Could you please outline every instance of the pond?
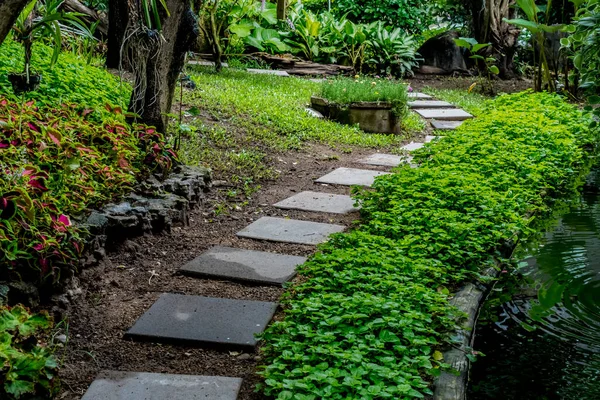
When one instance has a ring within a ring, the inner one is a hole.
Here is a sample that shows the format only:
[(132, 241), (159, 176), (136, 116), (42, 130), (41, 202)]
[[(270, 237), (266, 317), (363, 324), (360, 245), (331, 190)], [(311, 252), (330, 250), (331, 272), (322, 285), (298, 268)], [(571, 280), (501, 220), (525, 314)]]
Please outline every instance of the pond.
[(540, 240), (533, 241), (520, 249), (520, 278), (505, 280), (493, 293), (483, 310), (476, 334), (475, 349), (486, 355), (472, 365), (468, 399), (517, 399), (521, 400), (548, 399), (600, 399), (600, 195), (599, 191), (600, 173), (597, 171), (591, 174), (580, 198)]

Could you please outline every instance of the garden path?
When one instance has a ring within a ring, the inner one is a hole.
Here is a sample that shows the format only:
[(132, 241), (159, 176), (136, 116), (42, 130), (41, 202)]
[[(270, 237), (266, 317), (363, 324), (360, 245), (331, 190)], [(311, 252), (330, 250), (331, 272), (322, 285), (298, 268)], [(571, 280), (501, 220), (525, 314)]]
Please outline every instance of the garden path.
[[(256, 334), (262, 333), (275, 314), (278, 304), (273, 302), (254, 301), (164, 293), (125, 335), (126, 339), (212, 347), (227, 350), (241, 350), (252, 353), (256, 350)], [(223, 400), (236, 400), (243, 379), (229, 377), (201, 376), (105, 371), (100, 374), (83, 396), (83, 400), (108, 399), (173, 399), (184, 400), (202, 397)], [(187, 275), (222, 280), (229, 280), (250, 284), (256, 283), (281, 286), (294, 277), (296, 267), (307, 261), (304, 257), (224, 247), (214, 247), (182, 267), (180, 272)], [(345, 231), (346, 226), (284, 218), (262, 217), (237, 233), (237, 237), (294, 244), (317, 245), (326, 241), (330, 234)], [(303, 191), (273, 205), (278, 209), (311, 211), (322, 213), (347, 214), (356, 212), (360, 206), (354, 204), (350, 196), (323, 192)], [(465, 119), (472, 118), (470, 114), (455, 108), (449, 103), (432, 100), (430, 96), (420, 93), (411, 93), (410, 107), (440, 130), (455, 130)], [(358, 168), (339, 168), (315, 181), (324, 191), (329, 186), (371, 186), (377, 176), (390, 173)], [(410, 153), (431, 141), (438, 140), (439, 136), (427, 136), (423, 142), (412, 142), (403, 147), (406, 153), (402, 156), (376, 153), (355, 162), (362, 165), (392, 168), (406, 163), (414, 167)]]

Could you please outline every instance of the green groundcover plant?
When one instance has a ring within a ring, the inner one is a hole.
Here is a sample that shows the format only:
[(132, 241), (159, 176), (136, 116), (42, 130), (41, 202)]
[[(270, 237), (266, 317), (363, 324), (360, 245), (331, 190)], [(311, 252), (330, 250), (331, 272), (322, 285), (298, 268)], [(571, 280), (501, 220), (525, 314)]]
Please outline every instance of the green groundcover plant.
[(138, 125), (130, 126), (125, 121), (120, 108), (107, 107), (106, 112), (99, 114), (91, 109), (71, 104), (54, 107), (37, 107), (33, 102), (17, 103), (0, 98), (0, 230), (0, 281), (22, 280), (41, 284), (57, 282), (64, 271), (74, 269), (82, 251), (81, 232), (73, 225), (73, 217), (84, 214), (90, 209), (130, 190), (138, 178), (152, 170), (165, 171), (171, 167), (176, 154), (169, 148), (163, 136), (150, 127)]
[(427, 145), (416, 154), (417, 169), (404, 166), (376, 180), (372, 191), (359, 191), (355, 194), (362, 205), (363, 224), (353, 232), (336, 235), (310, 260), (298, 269), (303, 279), (290, 289), (284, 302), (285, 318), (274, 323), (263, 335), (265, 360), (263, 392), (278, 399), (399, 399), (422, 398), (432, 394), (431, 383), (448, 365), (444, 362), (443, 351), (461, 322), (461, 315), (448, 303), (451, 296), (464, 281), (480, 279), (480, 273), (508, 255), (514, 243), (530, 234), (533, 217), (547, 214), (556, 199), (573, 191), (590, 168), (599, 132), (590, 130), (589, 121), (576, 107), (567, 104), (555, 95), (525, 93), (503, 96), (488, 104), (488, 109), (477, 118), (441, 140)]
[(8, 307), (0, 306), (0, 377), (0, 398), (19, 399), (36, 395), (40, 398), (52, 398), (57, 392), (59, 387), (57, 374), (59, 365), (53, 355), (53, 350), (44, 339), (54, 323), (47, 313), (42, 313), (34, 315), (22, 306)]
[[(76, 55), (64, 52), (60, 54), (55, 65), (51, 66), (53, 48), (42, 43), (37, 43), (33, 50), (32, 67), (32, 72), (41, 73), (43, 79), (38, 89), (25, 95), (25, 100), (34, 99), (41, 104), (47, 103), (58, 104), (65, 102), (81, 104), (99, 110), (104, 108), (105, 104), (111, 104), (125, 107), (128, 101), (131, 90), (129, 85), (120, 82), (118, 77), (112, 75), (103, 69), (90, 65)], [(0, 47), (0, 94), (11, 99), (15, 99), (7, 75), (11, 72), (23, 70), (23, 50), (21, 45), (8, 37)]]

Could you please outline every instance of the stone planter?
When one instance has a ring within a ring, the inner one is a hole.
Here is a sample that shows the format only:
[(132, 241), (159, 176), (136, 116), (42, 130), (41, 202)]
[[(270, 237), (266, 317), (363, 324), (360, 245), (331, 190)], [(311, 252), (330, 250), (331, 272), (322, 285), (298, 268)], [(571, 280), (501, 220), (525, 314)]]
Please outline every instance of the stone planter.
[(380, 133), (399, 134), (402, 132), (401, 127), (401, 119), (396, 116), (393, 111), (393, 104), (386, 102), (360, 102), (343, 105), (332, 103), (325, 99), (314, 96), (311, 99), (312, 108), (318, 111), (328, 118), (343, 124), (352, 125), (358, 125), (363, 131), (371, 133)]

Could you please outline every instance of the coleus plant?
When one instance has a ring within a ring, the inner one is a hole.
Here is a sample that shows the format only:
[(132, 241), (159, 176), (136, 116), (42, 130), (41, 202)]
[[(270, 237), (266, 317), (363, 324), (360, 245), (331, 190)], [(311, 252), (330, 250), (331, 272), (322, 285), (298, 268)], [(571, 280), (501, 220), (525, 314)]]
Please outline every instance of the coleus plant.
[(164, 138), (154, 128), (141, 125), (130, 126), (126, 123), (121, 108), (106, 107), (110, 113), (99, 118), (93, 110), (70, 105), (53, 108), (39, 108), (32, 102), (17, 104), (0, 98), (0, 168), (3, 178), (0, 182), (0, 264), (5, 266), (0, 272), (0, 280), (21, 280), (40, 283), (54, 283), (59, 280), (63, 271), (75, 268), (82, 251), (82, 232), (73, 225), (72, 217), (83, 214), (90, 208), (106, 202), (130, 190), (138, 177), (153, 172), (167, 172), (177, 157)]

